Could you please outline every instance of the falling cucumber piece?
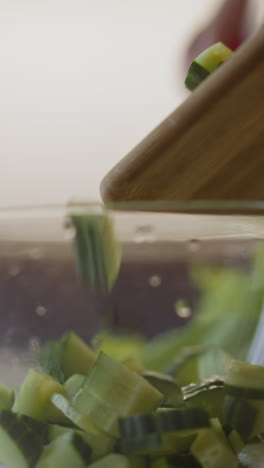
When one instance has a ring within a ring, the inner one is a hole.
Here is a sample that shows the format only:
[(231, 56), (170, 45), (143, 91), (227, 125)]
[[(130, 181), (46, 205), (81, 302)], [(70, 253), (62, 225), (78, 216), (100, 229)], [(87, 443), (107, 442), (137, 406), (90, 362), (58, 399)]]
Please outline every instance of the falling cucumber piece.
[(189, 68), (185, 82), (186, 87), (190, 90), (194, 89), (210, 74), (216, 70), (219, 66), (233, 55), (233, 51), (223, 44), (223, 43), (219, 42), (214, 44), (197, 56)]
[(75, 230), (75, 247), (79, 271), (82, 279), (92, 290), (97, 290), (103, 293), (109, 292), (112, 288), (118, 275), (121, 261), (121, 254), (120, 245), (116, 237), (114, 229), (114, 224), (112, 218), (103, 210), (97, 213), (81, 210), (81, 213), (78, 212), (78, 207), (74, 209), (74, 204), (71, 208), (70, 217), (71, 223)]

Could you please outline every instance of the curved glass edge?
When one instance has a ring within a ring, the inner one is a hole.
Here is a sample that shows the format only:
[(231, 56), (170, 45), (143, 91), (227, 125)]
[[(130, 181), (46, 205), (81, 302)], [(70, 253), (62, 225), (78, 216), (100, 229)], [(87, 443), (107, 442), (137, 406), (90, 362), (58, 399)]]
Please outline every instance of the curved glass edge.
[(65, 205), (55, 205), (24, 207), (18, 208), (14, 207), (0, 208), (0, 241), (25, 241), (68, 242), (72, 240), (73, 234), (68, 223), (69, 216), (74, 213), (81, 215), (107, 212), (113, 217), (117, 238), (122, 242), (138, 242), (146, 240), (170, 242), (171, 241), (230, 237), (237, 238), (264, 238), (264, 202), (173, 202), (157, 201), (117, 204), (106, 204), (96, 201), (75, 200)]

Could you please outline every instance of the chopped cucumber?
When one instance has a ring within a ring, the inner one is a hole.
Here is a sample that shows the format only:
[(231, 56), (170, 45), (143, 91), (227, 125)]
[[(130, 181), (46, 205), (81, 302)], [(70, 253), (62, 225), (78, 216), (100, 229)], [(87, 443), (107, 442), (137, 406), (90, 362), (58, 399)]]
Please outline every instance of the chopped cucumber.
[(44, 425), (25, 416), (16, 414), (10, 411), (4, 410), (0, 412), (0, 462), (9, 468), (28, 468), (35, 467), (35, 464), (40, 455), (47, 440), (48, 429), (47, 425)]
[(118, 436), (119, 434), (117, 421), (120, 417), (155, 410), (164, 399), (163, 395), (158, 391), (142, 377), (125, 366), (101, 351), (91, 370), (87, 376), (81, 388), (74, 397), (72, 401), (75, 409), (89, 417), (94, 423), (105, 431), (113, 435)]
[(187, 407), (201, 407), (205, 409), (212, 418), (218, 417), (222, 422), (223, 418), (224, 390), (224, 380), (220, 378), (215, 377), (213, 378), (207, 379), (200, 383), (195, 384), (191, 384), (182, 388), (182, 391), (184, 402)]
[(88, 213), (84, 215), (80, 215), (74, 212), (71, 216), (71, 222), (76, 231), (75, 240), (75, 246), (77, 255), (78, 265), (82, 279), (89, 285), (91, 289), (97, 289), (106, 292), (112, 289), (120, 268), (121, 256), (120, 246), (115, 235), (113, 221), (107, 213)]
[[(90, 362), (88, 374), (72, 374), (63, 384), (41, 371), (30, 369), (16, 396), (12, 409), (0, 411), (0, 443), (0, 460), (9, 468), (81, 467), (94, 466), (100, 468), (109, 466), (155, 468), (179, 467), (194, 468), (201, 466), (205, 468), (235, 468), (241, 465), (256, 468), (252, 462), (261, 463), (262, 443), (259, 434), (264, 429), (263, 367), (246, 364), (240, 361), (230, 361), (230, 357), (220, 350), (200, 348), (185, 351), (174, 364), (174, 371), (184, 370), (180, 377), (188, 381), (188, 364), (192, 377), (196, 376), (196, 382), (182, 387), (171, 376), (146, 370), (135, 372), (122, 362), (122, 357), (117, 360), (102, 352)], [(63, 381), (68, 363), (69, 374), (73, 372), (74, 361), (78, 360), (79, 338), (74, 334), (66, 334), (57, 344), (68, 340), (68, 347), (74, 349), (74, 359), (66, 359), (67, 365), (62, 365), (61, 348), (54, 368), (63, 369)], [(226, 360), (229, 364), (225, 378), (214, 376), (200, 381), (200, 375), (206, 375), (211, 371), (224, 369)], [(4, 387), (3, 395), (12, 396), (12, 391)]]
[(131, 357), (127, 357), (127, 358), (121, 361), (121, 362), (133, 371), (139, 373), (139, 374), (143, 374), (144, 372), (144, 368), (142, 364), (135, 358)]
[(143, 373), (143, 377), (161, 393), (165, 396), (164, 404), (171, 405), (175, 405), (179, 404), (183, 402), (183, 398), (181, 388), (174, 378), (160, 373), (154, 372), (146, 371)]
[(231, 57), (233, 53), (231, 49), (230, 49), (222, 43), (220, 42), (214, 44), (208, 48), (199, 55), (196, 58), (192, 63), (189, 69), (185, 82), (186, 87), (190, 90), (195, 89), (209, 74), (213, 72), (224, 62)]
[(11, 408), (13, 405), (15, 396), (14, 391), (4, 385), (1, 385), (0, 383), (0, 411), (6, 409), (6, 410), (11, 409)]
[(74, 374), (87, 374), (96, 358), (96, 355), (92, 349), (78, 336), (73, 332), (68, 332), (57, 341), (48, 343), (41, 348), (40, 357), (40, 363), (43, 370), (62, 383)]
[(42, 421), (57, 422), (67, 422), (67, 420), (63, 414), (50, 402), (51, 395), (56, 392), (58, 393), (65, 394), (65, 390), (60, 383), (44, 373), (30, 368), (19, 390), (12, 408), (14, 412), (21, 413), (31, 417)]
[(228, 425), (236, 430), (245, 441), (252, 436), (255, 431), (258, 414), (257, 410), (251, 403), (244, 399), (236, 397), (230, 395), (226, 395), (224, 401), (223, 414), (224, 420)]
[(228, 436), (229, 441), (232, 448), (235, 453), (239, 453), (243, 448), (245, 444), (243, 440), (240, 436), (238, 432), (236, 430), (232, 430), (230, 434)]
[(226, 395), (224, 403), (224, 412), (226, 420), (234, 428), (247, 440), (248, 437), (264, 431), (264, 367), (245, 363), (234, 359), (230, 364), (225, 381), (225, 391)]
[(48, 438), (49, 442), (51, 442), (56, 439), (60, 436), (70, 431), (75, 427), (73, 426), (71, 427), (69, 426), (57, 424), (49, 424)]
[(191, 444), (196, 436), (196, 430), (190, 430), (186, 431), (179, 431), (163, 433), (149, 433), (142, 436), (128, 437), (119, 439), (116, 446), (118, 451), (124, 454), (137, 454), (153, 456), (158, 456), (169, 455), (177, 453), (183, 453), (190, 448)]
[(71, 399), (78, 390), (79, 390), (83, 383), (85, 376), (80, 374), (73, 374), (72, 376), (67, 379), (63, 385), (64, 388), (68, 399), (71, 400)]
[(262, 468), (264, 463), (264, 444), (262, 443), (251, 443), (244, 446), (239, 453), (238, 456), (239, 461), (242, 467), (251, 468)]
[(164, 456), (160, 457), (157, 457), (152, 459), (151, 464), (151, 468), (172, 468), (172, 464), (170, 464), (168, 458)]
[(115, 443), (115, 439), (102, 431), (93, 423), (87, 415), (80, 413), (73, 408), (70, 403), (66, 398), (59, 394), (52, 394), (51, 400), (56, 407), (70, 420), (77, 426), (82, 429), (84, 432), (83, 436), (92, 448), (93, 452), (93, 459), (102, 456), (111, 451)]
[(79, 434), (74, 431), (70, 431), (61, 435), (45, 447), (35, 468), (73, 468), (85, 468), (91, 460), (92, 449), (83, 439)]
[(196, 438), (192, 444), (190, 450), (193, 455), (201, 465), (202, 467), (207, 468), (221, 468), (225, 467), (232, 468), (238, 468), (239, 465), (238, 460), (234, 453), (232, 451), (228, 441), (225, 436), (224, 433), (212, 427), (212, 428), (203, 430), (199, 432)]
[(126, 456), (119, 454), (110, 454), (98, 461), (90, 465), (89, 464), (90, 468), (147, 468), (147, 463), (145, 457), (137, 456)]

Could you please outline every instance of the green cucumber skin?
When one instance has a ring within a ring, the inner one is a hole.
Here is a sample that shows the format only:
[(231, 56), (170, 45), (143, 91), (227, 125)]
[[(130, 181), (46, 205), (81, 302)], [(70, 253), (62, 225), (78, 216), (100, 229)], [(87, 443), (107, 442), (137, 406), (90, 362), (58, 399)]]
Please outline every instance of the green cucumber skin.
[(185, 83), (186, 88), (192, 91), (206, 78), (210, 75), (210, 72), (209, 72), (202, 67), (197, 63), (193, 62), (190, 67), (186, 78), (184, 83)]
[(185, 85), (189, 90), (193, 90), (206, 78), (220, 66), (220, 65), (231, 57), (233, 53), (233, 51), (220, 42), (214, 44), (208, 48), (196, 57), (194, 61), (190, 65), (187, 76), (185, 80)]
[(257, 409), (251, 404), (247, 400), (238, 398), (230, 395), (226, 395), (224, 401), (223, 413), (224, 421), (230, 426), (236, 430), (244, 440), (247, 440), (253, 432), (254, 426), (257, 420)]
[(73, 431), (69, 431), (55, 439), (55, 440), (45, 447), (37, 463), (36, 468), (85, 468), (90, 463), (92, 451), (88, 444), (85, 442), (79, 434)]
[(225, 393), (229, 395), (235, 396), (239, 398), (244, 398), (248, 400), (264, 400), (264, 388), (262, 389), (241, 387), (237, 387), (232, 385), (225, 384)]
[(0, 460), (9, 468), (22, 468), (22, 466), (28, 468), (34, 468), (38, 459), (42, 452), (44, 445), (48, 440), (48, 425), (45, 424), (23, 415), (16, 414), (9, 410), (4, 410), (0, 412), (0, 442)]
[(0, 411), (3, 410), (7, 410), (11, 409), (14, 403), (15, 395), (14, 391), (4, 385), (0, 385)]
[(151, 372), (147, 371), (142, 374), (144, 378), (160, 392), (164, 395), (165, 399), (164, 404), (171, 405), (175, 405), (183, 402), (183, 398), (180, 386), (178, 384), (175, 379), (167, 375), (162, 374), (155, 372)]

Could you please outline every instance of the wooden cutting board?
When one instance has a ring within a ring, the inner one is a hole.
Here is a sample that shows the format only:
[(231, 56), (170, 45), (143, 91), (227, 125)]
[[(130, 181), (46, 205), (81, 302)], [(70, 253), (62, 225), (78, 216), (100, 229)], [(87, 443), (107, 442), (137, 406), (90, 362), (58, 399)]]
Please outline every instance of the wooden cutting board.
[(253, 37), (241, 46), (228, 62), (224, 63), (215, 73), (210, 76), (193, 92), (187, 100), (170, 115), (110, 171), (103, 180), (101, 186), (102, 200), (107, 203), (120, 202), (130, 202), (154, 200), (178, 201), (197, 200), (235, 200), (239, 201), (264, 200), (264, 25)]

